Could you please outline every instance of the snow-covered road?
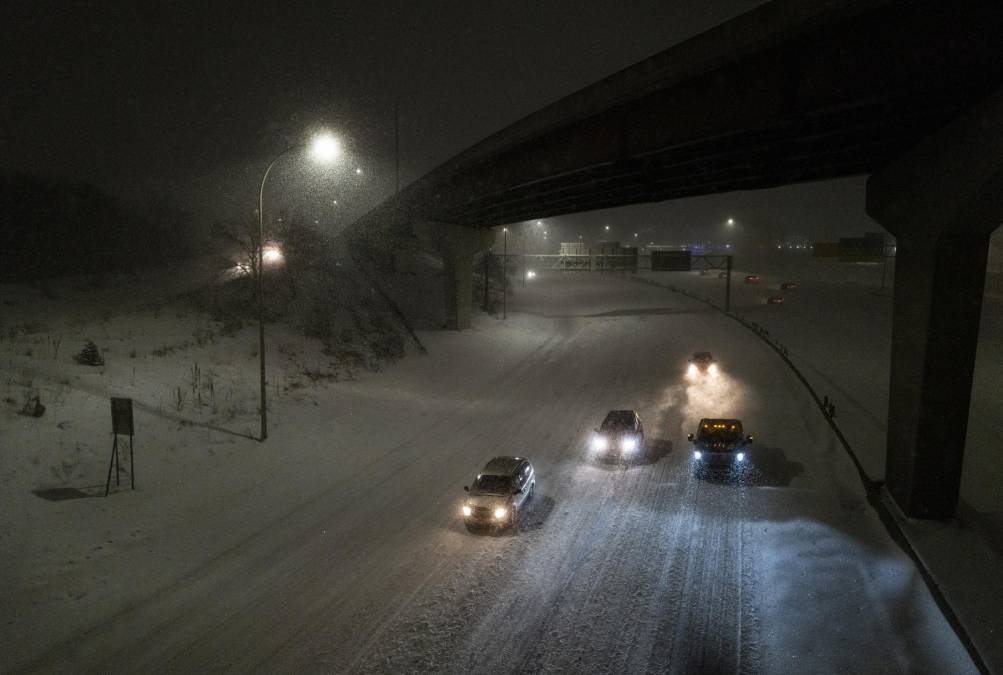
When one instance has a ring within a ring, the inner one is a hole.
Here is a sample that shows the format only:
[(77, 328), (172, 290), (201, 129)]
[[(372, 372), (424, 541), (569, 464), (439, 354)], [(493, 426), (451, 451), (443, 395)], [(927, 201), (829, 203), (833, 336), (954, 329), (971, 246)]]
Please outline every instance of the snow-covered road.
[[(512, 301), (508, 322), (481, 318), (470, 333), (425, 335), (431, 354), (409, 358), (383, 374), (323, 391), (313, 404), (278, 402), (270, 446), (289, 458), (269, 466), (269, 480), (235, 492), (176, 528), (177, 539), (199, 552), (180, 556), (155, 592), (134, 593), (118, 610), (42, 650), (25, 667), (43, 671), (212, 672), (490, 672), (865, 673), (976, 672), (962, 646), (938, 610), (910, 559), (895, 546), (869, 505), (854, 469), (800, 384), (762, 343), (714, 310), (660, 288), (602, 275), (544, 274)], [(526, 455), (538, 469), (538, 487), (517, 531), (485, 537), (467, 533), (457, 515), (463, 488), (486, 460), (501, 453)], [(739, 416), (755, 437), (749, 474), (740, 482), (692, 478), (686, 436), (703, 416)], [(596, 461), (587, 450), (588, 434), (611, 408), (636, 408), (644, 418), (654, 457), (625, 469)], [(693, 384), (683, 377), (688, 356), (695, 350), (711, 350), (721, 363), (722, 377)], [(170, 529), (150, 549), (171, 550)]]

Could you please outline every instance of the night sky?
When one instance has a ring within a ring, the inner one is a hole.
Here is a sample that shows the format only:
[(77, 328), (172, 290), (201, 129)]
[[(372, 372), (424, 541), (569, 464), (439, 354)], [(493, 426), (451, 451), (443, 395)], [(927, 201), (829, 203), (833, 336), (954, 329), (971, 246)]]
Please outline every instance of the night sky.
[[(760, 0), (637, 0), (632, 2), (524, 1), (341, 3), (75, 3), (15, 0), (2, 3), (4, 29), (2, 170), (89, 180), (123, 198), (165, 193), (203, 218), (243, 216), (253, 211), (259, 175), (270, 157), (318, 128), (330, 128), (344, 141), (351, 164), (364, 170), (362, 177), (319, 169), (298, 158), (288, 158), (275, 172), (273, 203), (343, 225), (375, 204), (393, 188), (393, 109), (399, 100), (403, 185), (475, 142), (552, 101), (760, 4)], [(686, 200), (706, 208), (732, 208), (726, 201)], [(659, 223), (658, 213), (644, 206), (639, 212)]]

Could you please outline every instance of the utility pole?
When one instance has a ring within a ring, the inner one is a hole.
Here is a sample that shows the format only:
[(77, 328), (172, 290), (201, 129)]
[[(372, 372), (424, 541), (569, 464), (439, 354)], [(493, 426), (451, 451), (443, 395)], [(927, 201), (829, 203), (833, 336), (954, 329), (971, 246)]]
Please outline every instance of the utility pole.
[(492, 257), (492, 253), (489, 251), (484, 258), (484, 273), (483, 277), (484, 285), (484, 290), (483, 309), (486, 314), (489, 308), (489, 280), (490, 264)]
[(399, 194), (400, 186), (400, 155), (399, 132), (399, 100), (395, 100), (394, 105), (394, 119), (395, 141), (395, 195)]
[(526, 288), (527, 276), (526, 241), (526, 227), (524, 224), (521, 229), (522, 249), (522, 287)]
[(731, 255), (727, 255), (726, 258), (726, 279), (725, 302), (725, 311), (730, 312), (731, 282), (731, 278), (733, 259)]
[(503, 255), (502, 274), (503, 296), (503, 319), (507, 319), (507, 234), (508, 230), (507, 227), (503, 229)]

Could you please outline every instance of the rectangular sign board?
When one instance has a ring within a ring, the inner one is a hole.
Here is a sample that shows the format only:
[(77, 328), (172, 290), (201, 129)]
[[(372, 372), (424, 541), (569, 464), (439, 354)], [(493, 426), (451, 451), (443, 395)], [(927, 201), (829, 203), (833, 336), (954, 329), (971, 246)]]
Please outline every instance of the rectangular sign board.
[(132, 436), (134, 432), (132, 402), (130, 398), (113, 398), (111, 400), (111, 407), (113, 427), (113, 433)]
[(691, 271), (691, 251), (658, 251), (656, 250), (651, 252), (651, 267), (652, 271)]

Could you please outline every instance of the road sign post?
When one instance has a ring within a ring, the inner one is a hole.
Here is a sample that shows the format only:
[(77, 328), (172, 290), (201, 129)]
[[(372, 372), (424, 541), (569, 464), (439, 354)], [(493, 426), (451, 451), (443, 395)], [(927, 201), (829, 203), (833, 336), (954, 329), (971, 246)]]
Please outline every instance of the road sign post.
[(105, 496), (109, 495), (112, 468), (115, 467), (116, 485), (120, 485), (120, 479), (118, 441), (119, 435), (129, 435), (130, 473), (131, 489), (135, 489), (134, 455), (133, 444), (134, 431), (133, 418), (132, 400), (128, 398), (113, 398), (111, 400), (111, 407), (113, 431), (113, 446), (107, 475)]

